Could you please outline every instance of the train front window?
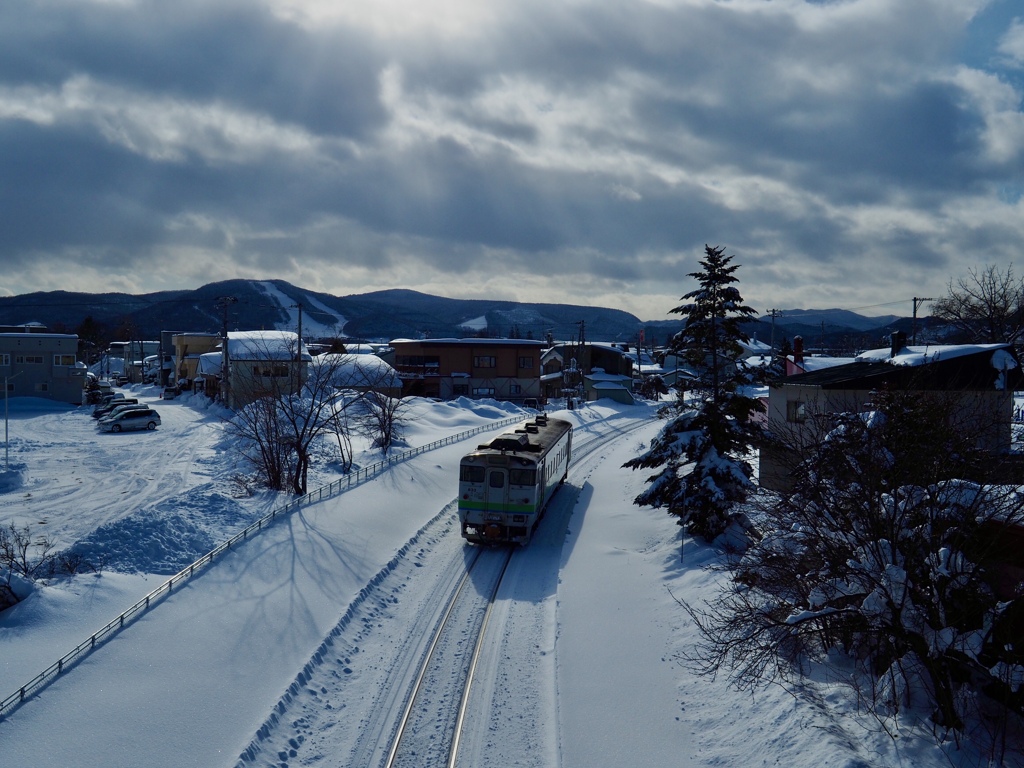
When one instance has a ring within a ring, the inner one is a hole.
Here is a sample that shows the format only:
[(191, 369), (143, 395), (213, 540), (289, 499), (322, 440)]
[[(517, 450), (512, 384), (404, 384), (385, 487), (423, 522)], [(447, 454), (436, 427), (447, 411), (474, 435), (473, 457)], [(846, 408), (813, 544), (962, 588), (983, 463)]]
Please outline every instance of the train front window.
[(500, 471), (493, 471), (489, 474), (488, 483), (491, 488), (504, 488), (504, 473)]
[(509, 474), (509, 481), (510, 485), (527, 486), (532, 486), (536, 484), (536, 471), (533, 469), (510, 469)]
[(485, 468), (481, 466), (463, 465), (460, 470), (460, 480), (463, 482), (478, 483), (484, 483)]

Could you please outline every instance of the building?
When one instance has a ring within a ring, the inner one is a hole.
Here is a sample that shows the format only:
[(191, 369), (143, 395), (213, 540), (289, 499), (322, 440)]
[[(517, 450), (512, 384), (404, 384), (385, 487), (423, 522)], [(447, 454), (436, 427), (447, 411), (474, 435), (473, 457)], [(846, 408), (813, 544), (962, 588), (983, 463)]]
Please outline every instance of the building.
[(634, 402), (631, 394), (636, 363), (636, 352), (631, 353), (623, 346), (590, 342), (580, 343), (556, 343), (545, 351), (542, 358), (542, 376), (543, 394), (546, 399), (551, 398), (571, 397), (589, 402), (604, 397), (612, 397), (623, 402)]
[(760, 485), (773, 490), (788, 490), (790, 473), (800, 454), (799, 447), (811, 444), (831, 422), (829, 414), (869, 412), (874, 393), (884, 388), (941, 395), (952, 423), (972, 423), (978, 425), (977, 448), (1004, 456), (1010, 451), (1014, 388), (1021, 382), (1021, 365), (1011, 344), (929, 346), (905, 346), (905, 334), (896, 333), (890, 348), (872, 350), (859, 355), (851, 362), (789, 376), (769, 388), (768, 429), (784, 443), (762, 451), (760, 463)]
[(536, 340), (518, 339), (451, 338), (418, 340), (398, 339), (391, 342), (392, 353), (389, 361), (403, 381), (403, 394), (452, 400), (457, 397), (488, 398), (516, 402), (540, 398), (541, 353), (545, 343)]
[(800, 335), (793, 338), (793, 353), (785, 358), (785, 375), (790, 376), (837, 366), (855, 362), (856, 358), (850, 357), (836, 357), (821, 355), (805, 355), (803, 339)]
[(54, 400), (78, 405), (83, 402), (87, 367), (77, 361), (78, 335), (35, 332), (0, 333), (0, 375), (4, 379), (7, 397), (33, 397)]
[(219, 349), (221, 338), (220, 334), (210, 333), (173, 333), (170, 339), (170, 345), (173, 350), (173, 376), (168, 383), (175, 383), (183, 389), (192, 388), (196, 379), (200, 378), (199, 367), (201, 356)]
[(308, 367), (312, 357), (295, 332), (269, 330), (265, 331), (237, 331), (228, 333), (228, 347), (227, 354), (228, 374), (226, 378), (227, 391), (220, 392), (229, 408), (240, 408), (266, 395), (283, 395), (300, 393), (308, 375)]
[(347, 354), (328, 353), (312, 357), (309, 374), (312, 381), (319, 376), (330, 376), (330, 387), (340, 390), (350, 390), (358, 392), (373, 392), (390, 397), (401, 397), (403, 388), (402, 380), (395, 369), (384, 360), (373, 354)]

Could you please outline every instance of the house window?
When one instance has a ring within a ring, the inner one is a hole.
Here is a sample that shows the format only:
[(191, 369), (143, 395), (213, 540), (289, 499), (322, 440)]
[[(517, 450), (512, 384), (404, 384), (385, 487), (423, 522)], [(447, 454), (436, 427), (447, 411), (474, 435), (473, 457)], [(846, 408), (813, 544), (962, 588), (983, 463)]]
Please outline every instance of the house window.
[(471, 393), (475, 396), (493, 396), (495, 393), (495, 388), (491, 387), (474, 387)]
[(522, 386), (516, 383), (512, 383), (510, 386), (510, 394), (517, 395), (522, 393)]
[(492, 368), (496, 367), (496, 356), (474, 356), (474, 367), (479, 368)]
[(40, 355), (20, 355), (16, 357), (16, 363), (23, 364), (43, 364), (43, 357)]
[(807, 417), (806, 408), (806, 403), (799, 401), (787, 401), (787, 421), (793, 423), (801, 423), (805, 421)]
[(44, 383), (37, 383), (34, 388), (36, 392), (48, 392), (48, 383), (42, 382)]
[(437, 356), (398, 355), (396, 358), (396, 365), (408, 367), (439, 367), (441, 359)]
[(5, 353), (6, 354), (0, 354), (0, 365), (5, 366), (10, 366), (10, 355)]
[(275, 378), (287, 378), (289, 375), (288, 366), (283, 364), (263, 364), (261, 365), (254, 365), (252, 369), (254, 377)]
[(520, 356), (519, 359), (519, 368), (524, 369), (534, 369), (534, 358), (527, 356)]
[(465, 384), (458, 384), (453, 386), (453, 395), (457, 397), (460, 396), (465, 396), (469, 394), (469, 386)]
[(13, 382), (8, 382), (7, 385), (7, 392), (14, 392), (15, 390), (15, 383)]
[(69, 355), (55, 354), (53, 360), (53, 366), (75, 366), (75, 355)]

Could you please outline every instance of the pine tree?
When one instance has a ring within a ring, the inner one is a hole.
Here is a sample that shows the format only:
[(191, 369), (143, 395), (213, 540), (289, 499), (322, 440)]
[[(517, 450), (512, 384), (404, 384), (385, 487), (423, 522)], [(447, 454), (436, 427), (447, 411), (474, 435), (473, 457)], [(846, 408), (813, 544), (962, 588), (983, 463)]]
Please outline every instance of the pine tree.
[(759, 430), (750, 420), (751, 413), (761, 407), (758, 401), (739, 392), (739, 387), (750, 380), (743, 368), (736, 364), (742, 338), (741, 321), (752, 319), (757, 313), (745, 304), (735, 284), (737, 267), (721, 247), (706, 246), (701, 271), (689, 274), (700, 286), (682, 297), (685, 303), (670, 311), (686, 318), (684, 328), (672, 341), (672, 352), (686, 360), (698, 375), (693, 397), (686, 399), (681, 395), (665, 414), (671, 419), (646, 452), (624, 465), (633, 468), (656, 468), (660, 471), (648, 478), (649, 487), (634, 500), (636, 504), (663, 507), (693, 534), (711, 540), (724, 533), (735, 518), (732, 509), (746, 498), (752, 487), (752, 469), (745, 456), (757, 440)]

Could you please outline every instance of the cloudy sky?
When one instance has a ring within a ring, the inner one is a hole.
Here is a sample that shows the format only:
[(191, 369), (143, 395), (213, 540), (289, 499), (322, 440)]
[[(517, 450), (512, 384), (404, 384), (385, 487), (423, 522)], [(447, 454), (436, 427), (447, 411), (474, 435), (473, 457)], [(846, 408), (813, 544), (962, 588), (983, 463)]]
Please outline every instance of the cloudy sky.
[(662, 319), (687, 290), (705, 244), (722, 245), (735, 257), (742, 294), (755, 308), (836, 307), (909, 315), (913, 296), (935, 296), (974, 266), (1024, 264), (1024, 8), (1015, 0), (367, 0), (4, 0), (0, 8), (0, 295), (52, 289), (141, 292), (192, 287), (230, 277), (277, 278), (337, 296), (399, 286), (454, 297), (593, 304), (627, 309), (644, 319)]

